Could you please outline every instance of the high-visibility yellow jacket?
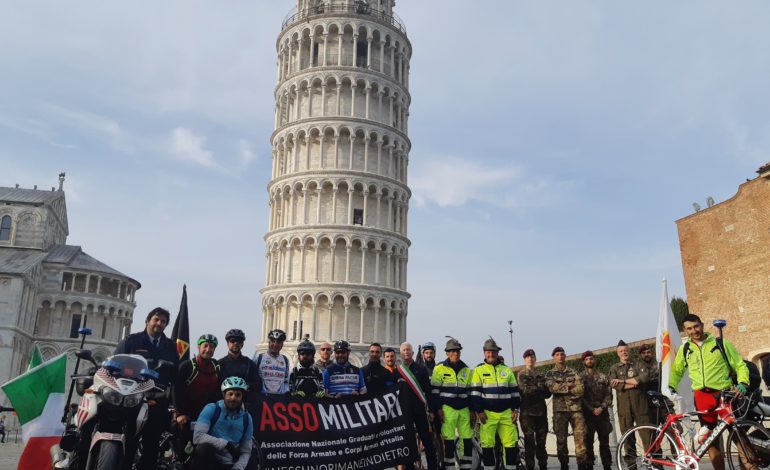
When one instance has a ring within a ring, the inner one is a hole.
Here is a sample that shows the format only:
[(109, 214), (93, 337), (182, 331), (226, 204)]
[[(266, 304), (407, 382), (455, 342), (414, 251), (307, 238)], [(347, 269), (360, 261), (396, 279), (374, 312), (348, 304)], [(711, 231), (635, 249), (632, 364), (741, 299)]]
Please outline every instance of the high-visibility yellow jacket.
[[(724, 390), (730, 388), (733, 384), (730, 374), (730, 369), (721, 353), (716, 339), (713, 335), (706, 333), (704, 343), (700, 346), (688, 339), (689, 346), (679, 348), (673, 365), (669, 382), (669, 387), (676, 388), (684, 374), (686, 368), (688, 368), (693, 390), (701, 390), (705, 388), (717, 390)], [(737, 382), (745, 385), (749, 384), (749, 371), (735, 347), (729, 341), (723, 340), (725, 355), (737, 377)], [(687, 357), (683, 354), (687, 348)]]
[(518, 410), (520, 403), (520, 395), (515, 376), (509, 368), (503, 364), (493, 365), (484, 362), (474, 368), (471, 379), (471, 409), (476, 412), (488, 411), (501, 412), (510, 409)]
[(438, 397), (437, 401), (439, 406), (446, 405), (458, 410), (466, 408), (470, 406), (470, 397), (469, 397), (471, 378), (472, 372), (462, 360), (454, 364), (447, 360), (435, 366), (431, 380), (431, 386), (434, 397)]

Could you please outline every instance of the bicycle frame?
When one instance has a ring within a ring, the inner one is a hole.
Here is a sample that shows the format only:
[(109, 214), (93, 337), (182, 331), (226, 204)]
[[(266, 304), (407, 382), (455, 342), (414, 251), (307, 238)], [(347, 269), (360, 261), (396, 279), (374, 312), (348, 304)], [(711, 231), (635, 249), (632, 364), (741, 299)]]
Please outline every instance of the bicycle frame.
[[(724, 396), (720, 394), (720, 403), (715, 409), (681, 414), (668, 414), (666, 421), (658, 430), (658, 435), (651, 443), (644, 456), (651, 463), (669, 467), (677, 467), (679, 462), (654, 458), (655, 453), (652, 449), (660, 449), (666, 434), (670, 431), (669, 436), (673, 435), (677, 448), (677, 457), (689, 456), (699, 462), (713, 442), (727, 429), (731, 428), (736, 421), (731, 404), (725, 400)], [(704, 414), (717, 413), (719, 420), (707, 439), (694, 450), (689, 450), (682, 437), (677, 424), (684, 419)]]

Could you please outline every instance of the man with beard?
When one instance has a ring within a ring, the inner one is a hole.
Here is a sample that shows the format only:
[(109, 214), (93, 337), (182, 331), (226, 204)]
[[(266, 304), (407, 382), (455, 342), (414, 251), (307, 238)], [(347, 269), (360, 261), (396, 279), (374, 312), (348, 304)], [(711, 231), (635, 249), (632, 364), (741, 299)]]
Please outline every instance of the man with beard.
[(380, 359), (382, 351), (382, 346), (376, 342), (371, 344), (368, 351), (369, 359), (369, 363), (361, 369), (363, 374), (368, 394), (373, 395), (382, 395), (388, 387), (392, 386), (394, 381), (392, 372), (387, 369), (381, 364)]
[(609, 437), (612, 431), (608, 408), (612, 405), (613, 397), (608, 376), (596, 370), (593, 351), (585, 351), (581, 356), (585, 369), (581, 377), (583, 382), (584, 391), (583, 400), (583, 413), (586, 424), (586, 430), (585, 441), (588, 467), (592, 468), (595, 460), (594, 447), (594, 434), (598, 434), (600, 457), (604, 470), (610, 470), (612, 463), (612, 457), (609, 445)]
[(434, 342), (427, 342), (422, 345), (422, 351), (423, 365), (427, 368), (428, 372), (431, 377), (436, 364), (435, 360), (436, 352), (436, 348)]
[(216, 401), (221, 394), (220, 389), (219, 365), (213, 357), (218, 341), (216, 337), (210, 334), (203, 334), (197, 341), (198, 351), (197, 355), (179, 366), (179, 370), (174, 388), (174, 402), (176, 409), (176, 416), (175, 421), (179, 432), (177, 435), (180, 450), (186, 449), (186, 444), (192, 439), (192, 430), (189, 423), (196, 421), (202, 409), (209, 403)]
[(259, 389), (257, 388), (258, 378), (256, 366), (252, 360), (242, 354), (242, 349), (246, 338), (244, 332), (239, 329), (232, 329), (227, 332), (225, 337), (227, 345), (228, 351), (226, 356), (218, 360), (220, 367), (220, 376), (223, 378), (236, 376), (241, 378), (245, 381), (249, 388), (244, 397), (244, 403), (247, 407), (254, 402)]
[(519, 419), (524, 437), (525, 465), (527, 470), (534, 470), (536, 456), (540, 470), (546, 470), (548, 455), (546, 448), (546, 442), (548, 431), (547, 409), (546, 400), (552, 396), (547, 386), (544, 375), (536, 371), (534, 367), (537, 361), (534, 349), (527, 349), (523, 355), (525, 369), (519, 372), (518, 383), (521, 395), (521, 413)]
[(321, 399), (325, 394), (323, 384), (323, 378), (322, 374), (313, 363), (315, 352), (315, 346), (308, 338), (304, 338), (299, 344), (297, 348), (298, 360), (299, 363), (293, 368), (289, 378), (290, 392), (293, 396), (306, 397), (314, 396)]
[(385, 348), (383, 355), (383, 365), (389, 372), (394, 373), (396, 366), (396, 351), (392, 348)]
[[(155, 369), (162, 361), (170, 362), (172, 366), (160, 368), (160, 377), (156, 382), (162, 386), (169, 387), (174, 383), (179, 362), (179, 357), (175, 343), (163, 333), (169, 322), (170, 316), (169, 312), (163, 308), (157, 307), (147, 314), (145, 331), (129, 335), (117, 345), (114, 354), (137, 354), (142, 356), (147, 360), (149, 369)], [(147, 420), (142, 431), (142, 438), (143, 446), (142, 459), (139, 466), (140, 470), (152, 470), (156, 469), (159, 444), (161, 434), (168, 430), (171, 421), (168, 409), (169, 401), (164, 397), (157, 397), (154, 405), (149, 407)], [(132, 455), (135, 449), (127, 449), (127, 455)]]
[(436, 422), (441, 423), (440, 432), (443, 442), (443, 463), (446, 468), (453, 468), (456, 452), (455, 437), (457, 433), (462, 441), (463, 451), (462, 457), (458, 457), (461, 469), (470, 469), (472, 464), (472, 430), (471, 426), (469, 390), (471, 377), (471, 371), (465, 363), (460, 359), (462, 347), (457, 339), (451, 338), (447, 341), (445, 348), (447, 359), (435, 367), (431, 379), (431, 386), (433, 395), (438, 407)]
[(195, 446), (192, 470), (244, 470), (251, 456), (252, 448), (253, 421), (242, 405), (243, 395), (247, 388), (245, 381), (239, 377), (228, 377), (222, 383), (221, 387), (223, 399), (215, 403), (208, 404), (201, 413), (195, 426), (193, 437)]
[(334, 398), (339, 398), (345, 396), (363, 395), (367, 393), (367, 388), (364, 382), (363, 375), (358, 367), (354, 366), (348, 361), (350, 352), (350, 346), (348, 342), (343, 340), (338, 340), (334, 344), (335, 363), (328, 367), (323, 373), (323, 382), (327, 395)]

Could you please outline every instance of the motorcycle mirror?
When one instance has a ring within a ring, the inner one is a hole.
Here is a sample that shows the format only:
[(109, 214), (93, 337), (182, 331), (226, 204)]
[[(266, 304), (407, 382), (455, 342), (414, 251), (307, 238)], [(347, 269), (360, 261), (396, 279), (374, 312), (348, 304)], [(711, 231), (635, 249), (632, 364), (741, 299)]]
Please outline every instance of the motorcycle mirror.
[(140, 374), (140, 375), (146, 379), (152, 379), (156, 381), (160, 378), (160, 374), (157, 372), (153, 370), (149, 369), (141, 369)]
[(719, 328), (723, 328), (727, 325), (727, 321), (723, 319), (718, 319), (713, 321), (713, 326)]
[(87, 336), (92, 334), (92, 330), (90, 328), (82, 327), (78, 329), (78, 334), (81, 335), (85, 335)]
[(88, 361), (94, 364), (95, 365), (97, 365), (94, 359), (90, 350), (86, 349), (80, 349), (75, 352), (76, 357), (80, 358), (79, 359)]
[(175, 365), (171, 362), (166, 360), (158, 360), (158, 362), (155, 368), (156, 371), (159, 371), (166, 370), (173, 367)]

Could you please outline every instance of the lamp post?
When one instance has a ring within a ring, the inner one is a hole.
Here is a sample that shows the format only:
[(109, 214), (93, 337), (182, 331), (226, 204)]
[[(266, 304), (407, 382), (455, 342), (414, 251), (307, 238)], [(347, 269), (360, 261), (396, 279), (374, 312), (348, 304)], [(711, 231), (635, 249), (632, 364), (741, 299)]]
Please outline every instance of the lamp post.
[(513, 367), (515, 362), (514, 356), (513, 343), (513, 337), (512, 320), (508, 320), (509, 328), (508, 332), (509, 331), (511, 347), (511, 354), (510, 352), (511, 358), (511, 367)]

